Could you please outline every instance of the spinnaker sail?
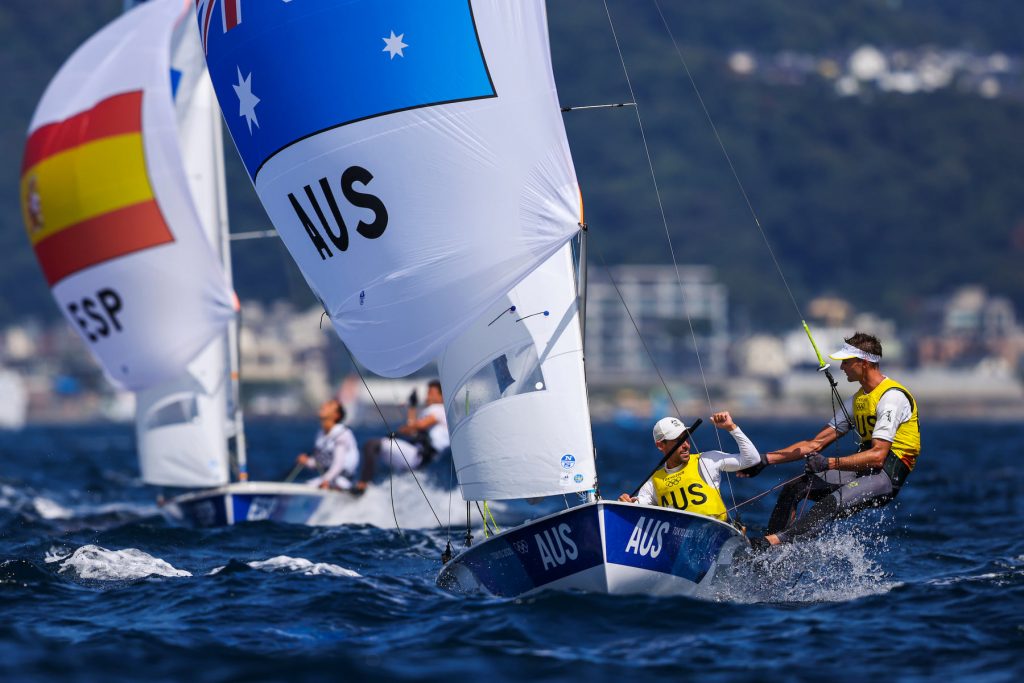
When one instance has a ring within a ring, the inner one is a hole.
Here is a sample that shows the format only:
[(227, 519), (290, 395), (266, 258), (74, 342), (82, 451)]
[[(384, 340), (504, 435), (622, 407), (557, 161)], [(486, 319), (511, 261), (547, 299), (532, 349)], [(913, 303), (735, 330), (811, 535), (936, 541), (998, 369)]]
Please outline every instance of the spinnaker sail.
[(51, 81), (32, 118), (22, 167), (21, 190), (23, 216), (36, 256), (62, 312), (78, 331), (113, 383), (136, 392), (176, 377), (225, 327), (236, 311), (236, 299), (201, 228), (179, 151), (174, 109), (170, 105), (174, 78), (170, 64), (170, 42), (174, 26), (188, 6), (180, 0), (156, 0), (129, 12), (100, 31), (77, 50)]
[(550, 64), (545, 7), (541, 0), (349, 0), (345, 2), (223, 2), (197, 0), (197, 16), (211, 77), (230, 132), (267, 213), (349, 349), (369, 370), (384, 376), (404, 376), (439, 356), (446, 346), (538, 266), (553, 256), (577, 232), (581, 211), (579, 191), (560, 113)]

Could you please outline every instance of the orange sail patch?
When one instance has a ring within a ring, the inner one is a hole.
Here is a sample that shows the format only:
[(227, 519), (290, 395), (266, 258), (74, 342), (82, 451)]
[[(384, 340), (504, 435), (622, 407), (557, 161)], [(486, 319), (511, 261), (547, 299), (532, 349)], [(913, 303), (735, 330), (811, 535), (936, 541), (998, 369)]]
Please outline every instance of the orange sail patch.
[(78, 271), (130, 253), (173, 241), (173, 237), (157, 205), (146, 169), (141, 129), (142, 91), (135, 91), (106, 98), (90, 109), (62, 121), (40, 127), (29, 137), (22, 166), (21, 189), (23, 219), (38, 260), (50, 285)]

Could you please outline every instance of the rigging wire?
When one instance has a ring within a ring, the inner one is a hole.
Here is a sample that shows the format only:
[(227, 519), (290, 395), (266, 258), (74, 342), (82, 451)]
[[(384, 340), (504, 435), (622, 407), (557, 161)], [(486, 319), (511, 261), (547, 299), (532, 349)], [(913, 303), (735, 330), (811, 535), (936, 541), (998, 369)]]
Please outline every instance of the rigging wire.
[[(714, 413), (707, 380), (687, 299), (683, 286), (679, 267), (667, 220), (667, 216), (662, 199), (639, 105), (631, 80), (607, 0), (602, 0), (619, 59), (634, 108), (662, 222), (665, 232), (680, 294), (680, 298), (687, 321), (709, 412)], [(731, 478), (726, 471), (726, 480), (734, 505), (736, 501)], [(715, 429), (715, 435), (720, 451), (724, 450), (719, 430)], [(678, 408), (673, 400), (673, 405), (678, 416)]]
[(675, 414), (680, 416), (680, 410), (670, 389), (656, 362), (638, 325), (615, 279), (602, 254), (598, 252), (598, 256), (607, 275), (626, 312), (657, 375), (662, 384), (669, 399), (672, 404)]
[[(645, 154), (651, 177), (662, 222), (665, 232), (680, 294), (688, 324), (709, 410), (713, 412), (709, 389), (689, 308), (682, 283), (679, 267), (667, 220), (667, 216), (658, 183), (652, 157), (646, 135), (646, 131), (628, 70), (607, 1), (603, 0), (604, 6), (615, 45), (632, 101), (636, 103), (634, 108)], [(716, 432), (720, 449), (722, 447), (720, 435)]]
[(452, 505), (454, 489), (454, 477), (455, 473), (454, 466), (454, 455), (451, 459), (450, 468), (449, 493), (448, 512), (447, 539), (448, 544), (450, 545), (451, 533)]
[(683, 67), (700, 106), (719, 146), (756, 227), (760, 233), (781, 280), (799, 318), (804, 321), (803, 314), (786, 278), (765, 231), (729, 154), (720, 135), (717, 127), (705, 103), (700, 90), (690, 71), (682, 52), (662, 10), (659, 0), (652, 0), (655, 6), (676, 53)]
[[(836, 407), (837, 402), (843, 413), (853, 430), (857, 431), (834, 381), (828, 370), (828, 366), (821, 357), (802, 312), (769, 239), (730, 155), (700, 91), (658, 0), (652, 0), (679, 60), (686, 74), (698, 102), (703, 112), (749, 212), (753, 222), (761, 236), (766, 248), (795, 311), (805, 330), (818, 357), (819, 370), (824, 370), (829, 381), (833, 414), (833, 422), (837, 435), (835, 444), (838, 450), (840, 437)], [(804, 501), (805, 506), (810, 493), (809, 489)]]
[[(359, 366), (347, 345), (342, 344), (350, 358), (352, 365), (356, 370), (364, 387), (369, 395), (378, 414), (389, 435), (393, 435), (394, 431), (391, 427), (377, 401), (369, 387), (363, 374)], [(443, 525), (412, 466), (399, 444), (397, 448), (408, 468), (409, 472), (412, 476), (437, 523), (438, 527), (444, 526)], [(397, 515), (395, 515), (395, 520), (396, 526), (401, 533), (401, 529), (398, 524)], [(394, 511), (394, 505), (393, 488), (392, 491), (392, 506)], [(391, 438), (392, 443), (394, 447), (394, 438)], [(393, 466), (391, 469), (393, 477)]]

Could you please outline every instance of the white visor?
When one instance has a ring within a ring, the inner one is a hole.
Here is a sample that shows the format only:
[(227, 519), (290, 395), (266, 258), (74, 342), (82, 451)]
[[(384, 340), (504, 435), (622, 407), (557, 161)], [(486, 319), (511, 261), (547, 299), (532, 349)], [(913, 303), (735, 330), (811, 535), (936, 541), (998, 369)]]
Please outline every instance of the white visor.
[(870, 362), (877, 363), (881, 363), (881, 356), (869, 353), (851, 345), (844, 343), (841, 349), (829, 355), (831, 359), (840, 361), (855, 358), (866, 360)]

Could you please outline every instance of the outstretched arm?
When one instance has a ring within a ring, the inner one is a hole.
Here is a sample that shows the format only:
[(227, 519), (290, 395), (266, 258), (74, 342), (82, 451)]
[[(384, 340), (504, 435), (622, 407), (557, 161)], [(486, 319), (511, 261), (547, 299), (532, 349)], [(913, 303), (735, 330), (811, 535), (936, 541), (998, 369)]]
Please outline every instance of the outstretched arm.
[(809, 453), (821, 451), (838, 438), (839, 434), (833, 426), (827, 425), (812, 439), (799, 441), (784, 448), (768, 453), (767, 458), (768, 464), (777, 464), (799, 460)]

